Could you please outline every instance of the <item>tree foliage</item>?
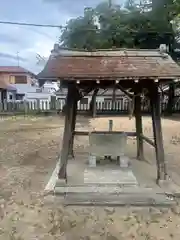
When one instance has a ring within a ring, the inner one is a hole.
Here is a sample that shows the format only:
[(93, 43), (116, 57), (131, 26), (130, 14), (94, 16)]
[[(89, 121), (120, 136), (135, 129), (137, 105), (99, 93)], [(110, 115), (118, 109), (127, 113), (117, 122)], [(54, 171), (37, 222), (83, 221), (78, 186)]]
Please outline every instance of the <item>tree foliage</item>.
[(71, 19), (67, 24), (65, 29), (62, 32), (60, 39), (62, 46), (73, 48), (89, 49), (90, 50), (100, 48), (102, 49), (116, 47), (135, 48), (157, 48), (160, 44), (164, 43), (166, 44), (173, 43), (175, 34), (177, 31), (177, 25), (173, 29), (171, 22), (174, 18), (178, 19), (180, 11), (180, 0), (147, 0), (141, 1), (141, 4), (136, 4), (134, 0), (128, 0), (123, 8), (118, 5), (113, 5), (109, 6), (108, 2), (103, 2), (94, 8), (84, 8), (84, 15), (75, 19)]

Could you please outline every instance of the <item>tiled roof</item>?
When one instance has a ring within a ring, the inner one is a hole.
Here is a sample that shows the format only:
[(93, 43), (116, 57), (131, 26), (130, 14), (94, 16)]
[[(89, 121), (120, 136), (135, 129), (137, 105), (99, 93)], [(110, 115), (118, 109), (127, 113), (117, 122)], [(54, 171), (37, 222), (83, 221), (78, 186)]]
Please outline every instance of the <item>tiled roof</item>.
[(126, 78), (130, 77), (135, 78), (145, 78), (149, 77), (166, 78), (180, 78), (180, 68), (172, 59), (168, 54), (163, 54), (156, 50), (124, 50), (100, 51), (91, 52), (79, 51), (72, 51), (64, 50), (54, 54), (53, 51), (45, 67), (42, 72), (38, 74), (38, 78), (49, 78), (72, 79), (95, 79), (102, 78), (100, 79), (117, 78)]
[(16, 74), (21, 73), (28, 73), (35, 76), (36, 75), (27, 70), (22, 67), (18, 66), (20, 67), (16, 66), (0, 66), (0, 73), (18, 73)]

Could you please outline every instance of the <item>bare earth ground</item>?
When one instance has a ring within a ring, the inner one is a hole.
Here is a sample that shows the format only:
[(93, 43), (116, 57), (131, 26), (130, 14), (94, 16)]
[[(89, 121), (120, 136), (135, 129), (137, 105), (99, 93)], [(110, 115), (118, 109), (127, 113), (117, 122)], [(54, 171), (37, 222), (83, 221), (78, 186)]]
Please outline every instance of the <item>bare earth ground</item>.
[[(5, 240), (39, 240), (64, 239), (71, 240), (82, 239), (91, 240), (101, 239), (114, 240), (118, 239), (159, 240), (180, 239), (180, 207), (174, 207), (168, 210), (159, 210), (155, 208), (143, 209), (123, 208), (86, 208), (68, 207), (64, 208), (50, 196), (45, 196), (43, 191), (55, 166), (60, 151), (63, 126), (63, 119), (59, 117), (29, 118), (18, 117), (13, 119), (12, 118), (0, 120), (0, 217), (0, 239)], [(169, 172), (171, 175), (180, 176), (180, 121), (174, 120), (163, 119), (162, 122), (164, 134), (164, 143)], [(108, 118), (99, 118), (91, 120), (89, 126), (89, 119), (80, 117), (76, 128), (87, 130), (88, 129), (108, 129)], [(134, 119), (130, 120), (126, 117), (112, 118), (114, 122), (114, 130), (120, 130), (135, 131)], [(88, 143), (87, 137), (76, 137), (75, 146), (76, 150), (85, 150)], [(154, 164), (154, 150), (147, 145), (145, 145), (146, 158), (150, 164)], [(145, 135), (152, 136), (150, 117), (143, 118)], [(129, 140), (128, 145), (127, 154), (135, 158), (136, 150), (136, 145), (134, 140)]]

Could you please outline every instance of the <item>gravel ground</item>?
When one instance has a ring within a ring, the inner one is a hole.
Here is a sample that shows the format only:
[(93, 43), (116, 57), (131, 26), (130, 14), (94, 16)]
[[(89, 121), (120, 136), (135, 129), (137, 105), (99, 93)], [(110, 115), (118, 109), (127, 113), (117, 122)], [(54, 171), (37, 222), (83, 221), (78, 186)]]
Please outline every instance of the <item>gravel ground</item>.
[[(45, 196), (43, 191), (56, 164), (61, 145), (63, 125), (63, 119), (59, 117), (29, 118), (18, 117), (16, 118), (2, 119), (0, 122), (1, 126), (0, 133), (0, 184), (1, 188), (0, 193), (0, 239), (5, 240), (46, 240), (65, 239), (69, 240), (84, 239), (88, 240), (105, 239), (109, 240), (124, 239), (131, 239), (146, 240), (157, 239), (159, 240), (180, 239), (180, 207), (176, 206), (171, 209), (144, 208), (85, 208), (69, 207), (63, 208), (53, 196)], [(169, 171), (180, 176), (180, 162), (179, 158), (180, 152), (180, 121), (174, 120), (163, 119), (164, 142)], [(77, 127), (83, 129), (107, 129), (108, 123), (108, 118), (100, 118), (89, 120), (81, 117), (78, 122)], [(130, 120), (125, 117), (120, 118), (112, 118), (114, 123), (114, 129), (134, 131), (134, 119)], [(76, 137), (75, 144), (76, 149), (84, 149), (87, 144), (87, 139), (83, 137)], [(145, 135), (152, 136), (150, 117), (143, 118)], [(145, 144), (146, 157), (148, 161), (154, 164), (154, 150)], [(135, 155), (136, 147), (134, 140), (130, 140), (128, 150), (129, 155)]]

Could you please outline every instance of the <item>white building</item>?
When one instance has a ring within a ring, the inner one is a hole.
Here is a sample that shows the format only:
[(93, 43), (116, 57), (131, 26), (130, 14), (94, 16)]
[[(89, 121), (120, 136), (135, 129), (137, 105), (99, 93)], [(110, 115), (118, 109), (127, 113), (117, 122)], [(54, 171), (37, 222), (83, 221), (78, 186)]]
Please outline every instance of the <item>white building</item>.
[(28, 91), (25, 92), (24, 100), (29, 101), (37, 100), (37, 99), (41, 100), (45, 100), (50, 101), (52, 95), (53, 96), (57, 96), (55, 95), (56, 91), (58, 91), (59, 88), (56, 82), (53, 82), (49, 81), (47, 82), (41, 87), (37, 86), (34, 88), (29, 88)]

